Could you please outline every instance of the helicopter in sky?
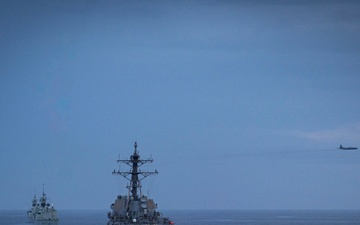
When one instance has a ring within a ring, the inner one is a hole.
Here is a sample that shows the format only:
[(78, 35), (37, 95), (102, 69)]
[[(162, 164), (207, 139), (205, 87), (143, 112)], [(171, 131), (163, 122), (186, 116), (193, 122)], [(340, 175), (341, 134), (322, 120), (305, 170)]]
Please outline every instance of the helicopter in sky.
[(356, 150), (359, 148), (355, 147), (343, 147), (341, 144), (339, 148), (339, 149), (344, 150)]

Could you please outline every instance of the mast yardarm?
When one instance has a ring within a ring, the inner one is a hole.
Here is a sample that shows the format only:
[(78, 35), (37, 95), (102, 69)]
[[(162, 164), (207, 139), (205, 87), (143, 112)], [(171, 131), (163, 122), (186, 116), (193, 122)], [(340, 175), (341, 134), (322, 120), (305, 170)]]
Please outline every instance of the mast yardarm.
[(114, 175), (120, 175), (124, 177), (128, 180), (130, 181), (129, 191), (131, 188), (131, 196), (134, 200), (138, 200), (139, 199), (138, 190), (139, 189), (141, 193), (141, 186), (140, 181), (147, 177), (147, 176), (152, 175), (158, 174), (158, 171), (156, 170), (153, 172), (144, 172), (139, 169), (139, 167), (146, 163), (152, 163), (154, 159), (141, 160), (140, 157), (139, 153), (137, 150), (137, 142), (135, 142), (134, 145), (134, 153), (130, 156), (130, 160), (117, 160), (118, 163), (124, 163), (130, 166), (131, 170), (126, 172), (124, 171), (115, 171), (115, 170), (111, 173)]

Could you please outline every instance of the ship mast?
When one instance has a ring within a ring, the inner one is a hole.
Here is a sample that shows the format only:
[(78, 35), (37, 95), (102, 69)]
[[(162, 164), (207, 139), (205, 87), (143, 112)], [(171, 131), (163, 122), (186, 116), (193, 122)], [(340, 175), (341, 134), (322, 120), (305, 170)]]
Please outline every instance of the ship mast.
[(36, 189), (34, 189), (34, 197), (32, 201), (32, 207), (36, 207), (37, 202), (36, 193)]
[(43, 209), (46, 205), (46, 195), (44, 191), (44, 183), (43, 186), (43, 190), (42, 197), (40, 199), (41, 207), (43, 207)]
[(146, 163), (152, 163), (154, 159), (141, 160), (140, 158), (139, 151), (137, 151), (137, 142), (135, 142), (134, 145), (134, 153), (130, 156), (130, 160), (117, 160), (117, 163), (124, 163), (130, 166), (131, 170), (126, 172), (124, 171), (115, 171), (115, 170), (111, 173), (114, 175), (120, 175), (130, 181), (130, 186), (128, 186), (129, 190), (131, 190), (131, 196), (134, 200), (138, 200), (139, 198), (138, 193), (138, 189), (139, 189), (141, 193), (141, 186), (140, 181), (150, 175), (158, 174), (158, 171), (156, 170), (153, 172), (144, 172), (139, 169), (140, 166)]

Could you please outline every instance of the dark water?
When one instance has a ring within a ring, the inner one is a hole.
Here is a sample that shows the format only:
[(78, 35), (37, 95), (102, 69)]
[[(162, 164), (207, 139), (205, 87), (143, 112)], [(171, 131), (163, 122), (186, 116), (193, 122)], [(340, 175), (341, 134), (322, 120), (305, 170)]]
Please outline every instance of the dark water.
[[(295, 210), (291, 211), (273, 210), (233, 210), (219, 210), (207, 211), (203, 210), (197, 211), (170, 210), (168, 211), (163, 211), (164, 215), (168, 216), (178, 225), (198, 225), (202, 224), (207, 225), (360, 225), (360, 210), (352, 211), (299, 211)], [(91, 211), (74, 211), (58, 210), (58, 215), (60, 219), (59, 225), (106, 225), (107, 221), (106, 215), (106, 211), (95, 210)], [(0, 213), (0, 225), (32, 225), (26, 221), (26, 215), (25, 211), (15, 210), (2, 210)]]

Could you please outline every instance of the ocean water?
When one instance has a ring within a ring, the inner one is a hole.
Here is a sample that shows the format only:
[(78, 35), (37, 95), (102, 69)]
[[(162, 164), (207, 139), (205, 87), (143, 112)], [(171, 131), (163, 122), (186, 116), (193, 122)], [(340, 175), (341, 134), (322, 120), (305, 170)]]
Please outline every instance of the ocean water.
[[(350, 210), (338, 211), (330, 211), (316, 210), (314, 211), (306, 210), (224, 210), (170, 210), (163, 211), (164, 215), (169, 217), (178, 225), (265, 225), (360, 225), (360, 210), (348, 211)], [(106, 225), (107, 221), (106, 211), (96, 210), (78, 210), (74, 211), (68, 210), (58, 210), (58, 215), (60, 219), (59, 225)], [(32, 225), (27, 222), (26, 214), (26, 210), (0, 210), (0, 225)]]

